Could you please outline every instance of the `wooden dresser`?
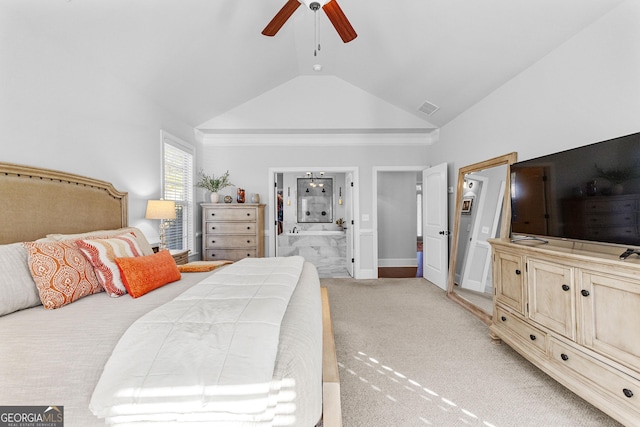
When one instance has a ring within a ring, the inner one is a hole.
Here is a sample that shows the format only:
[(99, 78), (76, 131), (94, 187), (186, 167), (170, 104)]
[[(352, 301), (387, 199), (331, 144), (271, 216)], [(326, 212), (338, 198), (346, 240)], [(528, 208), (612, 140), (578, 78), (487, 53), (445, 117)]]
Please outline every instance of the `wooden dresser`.
[(583, 240), (613, 241), (625, 243), (637, 242), (640, 235), (639, 219), (640, 211), (640, 195), (636, 194), (617, 196), (598, 196), (564, 200), (562, 204), (565, 227), (565, 233), (567, 237)]
[(203, 260), (230, 260), (234, 261), (249, 257), (264, 257), (264, 204), (224, 204), (202, 203), (203, 233)]
[(586, 400), (625, 425), (636, 426), (640, 421), (640, 258), (634, 254), (625, 261), (619, 260), (619, 255), (625, 250), (608, 246), (552, 240), (549, 244), (533, 243), (512, 243), (507, 239), (490, 240), (493, 252), (494, 296), (494, 316), (491, 332), (556, 380)]

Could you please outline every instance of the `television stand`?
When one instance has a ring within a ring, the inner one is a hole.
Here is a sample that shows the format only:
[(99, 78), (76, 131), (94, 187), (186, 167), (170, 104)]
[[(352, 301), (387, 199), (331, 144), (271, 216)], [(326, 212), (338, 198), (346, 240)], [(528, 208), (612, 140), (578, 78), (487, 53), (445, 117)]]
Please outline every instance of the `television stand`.
[(623, 253), (621, 254), (619, 258), (622, 260), (623, 260), (627, 259), (630, 255), (635, 254), (639, 256), (640, 256), (640, 250), (628, 249)]

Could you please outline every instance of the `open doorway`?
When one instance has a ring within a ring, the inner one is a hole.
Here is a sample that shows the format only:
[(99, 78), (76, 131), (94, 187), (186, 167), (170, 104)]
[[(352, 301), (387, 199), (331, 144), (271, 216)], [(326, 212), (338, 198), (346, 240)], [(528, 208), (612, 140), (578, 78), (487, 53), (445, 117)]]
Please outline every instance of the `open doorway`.
[(422, 170), (410, 171), (383, 171), (377, 171), (377, 213), (378, 273), (378, 278), (395, 278), (422, 277), (422, 206)]
[(269, 171), (274, 191), (270, 195), (269, 228), (269, 252), (271, 256), (287, 256), (300, 255), (317, 267), (320, 277), (355, 277), (354, 270), (356, 265), (354, 212), (358, 203), (355, 196), (354, 171), (347, 169), (325, 168), (274, 168)]

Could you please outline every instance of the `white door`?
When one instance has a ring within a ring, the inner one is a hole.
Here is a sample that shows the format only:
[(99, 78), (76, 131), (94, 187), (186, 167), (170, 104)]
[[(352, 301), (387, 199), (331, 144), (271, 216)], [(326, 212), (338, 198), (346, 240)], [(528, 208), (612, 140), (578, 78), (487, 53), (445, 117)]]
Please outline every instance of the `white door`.
[[(482, 218), (486, 192), (486, 182), (484, 182), (475, 222), (473, 234), (469, 246), (468, 253), (460, 286), (474, 291), (484, 293), (489, 272), (491, 256), (491, 248), (485, 237), (480, 239), (480, 222), (479, 218)], [(502, 180), (496, 201), (495, 212), (491, 230), (483, 230), (483, 236), (493, 237), (497, 237), (504, 196), (505, 182)]]
[(424, 278), (445, 290), (447, 285), (448, 261), (448, 216), (447, 193), (447, 164), (443, 163), (423, 171), (423, 272)]
[(346, 174), (345, 187), (346, 185), (345, 193), (346, 205), (345, 205), (346, 229), (346, 264), (348, 272), (351, 277), (354, 277), (354, 250), (353, 245), (354, 241), (353, 238), (354, 234), (353, 213), (353, 174), (350, 172)]

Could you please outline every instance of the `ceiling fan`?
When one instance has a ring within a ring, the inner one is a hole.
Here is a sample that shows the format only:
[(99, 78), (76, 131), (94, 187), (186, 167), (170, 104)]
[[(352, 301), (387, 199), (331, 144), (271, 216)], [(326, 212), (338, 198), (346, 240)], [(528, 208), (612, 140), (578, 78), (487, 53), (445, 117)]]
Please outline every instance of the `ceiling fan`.
[(316, 13), (318, 9), (322, 8), (340, 36), (344, 43), (348, 43), (357, 37), (357, 34), (346, 17), (336, 0), (289, 0), (268, 24), (261, 33), (266, 36), (274, 36), (302, 3), (303, 3)]

